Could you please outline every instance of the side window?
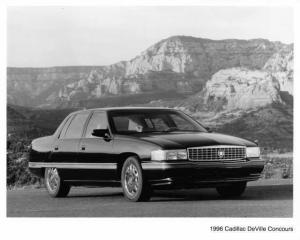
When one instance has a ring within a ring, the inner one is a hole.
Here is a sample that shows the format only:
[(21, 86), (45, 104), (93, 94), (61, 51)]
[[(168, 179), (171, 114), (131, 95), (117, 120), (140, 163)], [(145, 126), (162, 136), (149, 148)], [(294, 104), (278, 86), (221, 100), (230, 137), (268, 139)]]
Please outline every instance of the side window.
[(151, 120), (153, 124), (154, 125), (156, 130), (160, 131), (164, 131), (168, 129), (169, 127), (167, 123), (163, 118), (162, 116), (161, 118), (159, 117), (155, 118), (151, 118)]
[(197, 129), (193, 126), (194, 125), (189, 124), (186, 120), (179, 115), (173, 114), (171, 114), (172, 119), (176, 125), (177, 128), (181, 130), (193, 131)]
[(73, 118), (73, 116), (70, 116), (66, 122), (65, 123), (60, 133), (59, 138), (63, 138), (65, 136), (66, 130), (67, 130), (70, 123)]
[(84, 113), (80, 113), (75, 116), (71, 122), (68, 128), (64, 137), (62, 138), (66, 139), (75, 138), (80, 138), (83, 130), (84, 125), (89, 114), (90, 113), (86, 112)]
[(85, 136), (87, 138), (91, 138), (95, 137), (92, 134), (93, 130), (96, 129), (106, 129), (108, 128), (108, 124), (107, 120), (106, 113), (102, 112), (94, 112), (88, 124)]

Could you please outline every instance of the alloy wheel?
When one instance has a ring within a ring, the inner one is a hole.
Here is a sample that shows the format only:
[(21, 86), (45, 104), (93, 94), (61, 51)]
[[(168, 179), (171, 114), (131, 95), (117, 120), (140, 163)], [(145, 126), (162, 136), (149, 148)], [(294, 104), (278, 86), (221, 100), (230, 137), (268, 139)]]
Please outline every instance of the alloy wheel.
[(125, 174), (125, 188), (129, 195), (133, 197), (138, 193), (139, 187), (139, 174), (137, 169), (135, 165), (131, 163), (126, 169)]
[(57, 190), (59, 186), (59, 182), (60, 180), (58, 172), (56, 168), (50, 168), (46, 171), (48, 171), (47, 178), (47, 183), (49, 190), (53, 192), (57, 191)]

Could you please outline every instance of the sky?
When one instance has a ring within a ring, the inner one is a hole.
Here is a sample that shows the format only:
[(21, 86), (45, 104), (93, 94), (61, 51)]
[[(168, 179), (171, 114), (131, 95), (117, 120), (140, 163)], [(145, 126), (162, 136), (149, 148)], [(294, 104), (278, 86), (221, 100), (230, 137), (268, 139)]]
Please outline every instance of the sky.
[(7, 11), (7, 66), (12, 67), (42, 67), (88, 65), (109, 65), (124, 60), (130, 60), (152, 45), (161, 40), (176, 35), (182, 35), (214, 39), (246, 39), (261, 38), (288, 43), (293, 43), (293, 9), (288, 7), (207, 7), (201, 6), (135, 7), (109, 7), (99, 6), (97, 7), (9, 7)]

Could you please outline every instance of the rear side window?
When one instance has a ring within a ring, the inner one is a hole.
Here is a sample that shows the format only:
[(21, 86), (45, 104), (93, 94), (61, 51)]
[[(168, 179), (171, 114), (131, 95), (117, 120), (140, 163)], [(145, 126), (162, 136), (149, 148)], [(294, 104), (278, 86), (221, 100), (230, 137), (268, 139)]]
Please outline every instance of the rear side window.
[(80, 138), (82, 134), (83, 128), (89, 114), (90, 113), (86, 112), (84, 113), (80, 113), (75, 116), (71, 122), (66, 132), (65, 136), (63, 136), (61, 137), (65, 139), (76, 138)]
[(64, 125), (60, 133), (59, 138), (63, 138), (65, 136), (66, 132), (66, 131), (68, 128), (73, 117), (74, 116), (70, 116)]
[(92, 134), (93, 130), (96, 129), (107, 129), (108, 127), (108, 123), (106, 115), (106, 113), (102, 112), (95, 112), (92, 116), (88, 124), (85, 137), (88, 138), (93, 138), (94, 136)]

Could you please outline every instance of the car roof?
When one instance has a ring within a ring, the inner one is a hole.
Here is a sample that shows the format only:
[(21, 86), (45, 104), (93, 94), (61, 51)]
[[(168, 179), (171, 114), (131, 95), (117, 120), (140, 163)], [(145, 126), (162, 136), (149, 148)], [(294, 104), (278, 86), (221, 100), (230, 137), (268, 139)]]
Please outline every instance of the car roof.
[(99, 108), (85, 109), (73, 112), (70, 114), (75, 114), (88, 111), (121, 111), (125, 110), (123, 111), (142, 110), (154, 110), (152, 111), (159, 110), (176, 110), (176, 109), (164, 107), (110, 107), (108, 108)]

